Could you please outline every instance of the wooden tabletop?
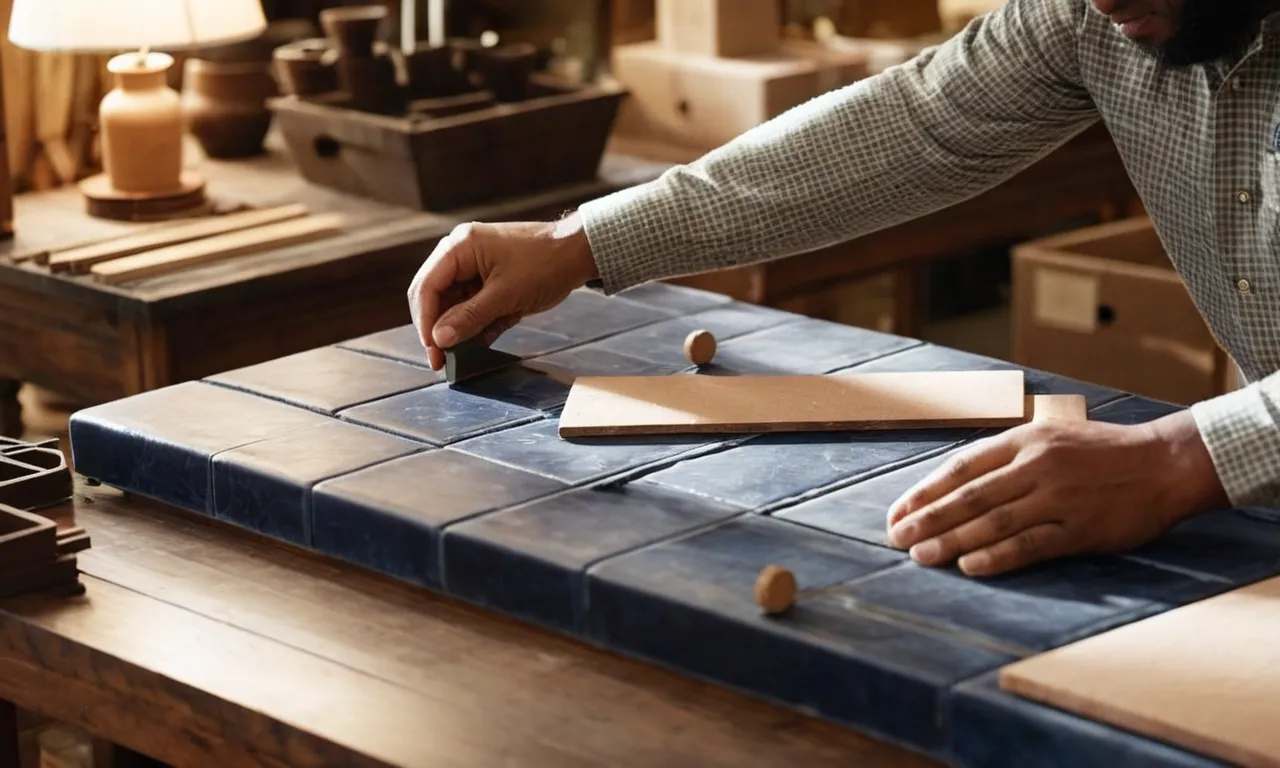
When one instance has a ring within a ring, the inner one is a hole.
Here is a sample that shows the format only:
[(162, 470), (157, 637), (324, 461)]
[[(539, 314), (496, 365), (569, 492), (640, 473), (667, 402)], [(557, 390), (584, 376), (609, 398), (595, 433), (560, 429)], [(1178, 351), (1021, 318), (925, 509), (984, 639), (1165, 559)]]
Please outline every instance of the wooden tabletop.
[(106, 739), (178, 766), (428, 766), (727, 765), (846, 766), (912, 768), (936, 764), (849, 731), (350, 567), (102, 487), (80, 486), (72, 503), (51, 513), (87, 528), (94, 540), (80, 561), (88, 594), (81, 598), (26, 597), (0, 602), (0, 699), (79, 726)]

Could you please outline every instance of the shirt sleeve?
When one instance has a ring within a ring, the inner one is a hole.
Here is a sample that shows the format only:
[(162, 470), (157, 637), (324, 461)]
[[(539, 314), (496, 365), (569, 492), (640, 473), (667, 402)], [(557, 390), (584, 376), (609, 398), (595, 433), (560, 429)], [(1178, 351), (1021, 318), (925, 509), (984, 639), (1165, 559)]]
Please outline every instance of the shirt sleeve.
[(1079, 75), (1077, 54), (1086, 1), (1009, 0), (1000, 9), (972, 22), (959, 34), (906, 63), (814, 99), (752, 129), (692, 163), (670, 169), (658, 179), (584, 204), (578, 209), (599, 270), (595, 286), (609, 294), (640, 283), (776, 259), (832, 245), (948, 207), (992, 188), (1045, 156), (1099, 118)]
[(1193, 405), (1191, 410), (1197, 426), (1230, 501), (1236, 507), (1256, 506), (1280, 508), (1280, 373), (1276, 373), (1243, 388)]

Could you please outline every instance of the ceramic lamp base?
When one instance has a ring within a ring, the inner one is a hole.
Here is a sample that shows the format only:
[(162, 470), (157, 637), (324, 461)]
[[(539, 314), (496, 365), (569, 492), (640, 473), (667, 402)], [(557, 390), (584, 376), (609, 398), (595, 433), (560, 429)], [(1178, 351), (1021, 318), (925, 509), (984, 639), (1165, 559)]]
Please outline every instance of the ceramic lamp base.
[(79, 187), (86, 200), (87, 213), (94, 217), (130, 221), (154, 221), (194, 214), (207, 205), (205, 190), (206, 185), (203, 177), (193, 171), (182, 171), (180, 188), (164, 193), (146, 193), (121, 191), (115, 188), (106, 174), (101, 174), (87, 178), (80, 183)]

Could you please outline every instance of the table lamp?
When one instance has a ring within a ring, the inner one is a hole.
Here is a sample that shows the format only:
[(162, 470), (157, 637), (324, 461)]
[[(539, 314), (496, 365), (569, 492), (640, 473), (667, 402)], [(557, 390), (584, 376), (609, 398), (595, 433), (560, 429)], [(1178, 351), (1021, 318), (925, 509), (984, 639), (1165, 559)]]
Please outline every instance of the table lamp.
[(160, 50), (182, 50), (252, 39), (266, 31), (266, 18), (260, 0), (13, 0), (8, 39), (17, 46), (31, 50), (117, 54), (106, 64), (114, 77), (114, 88), (104, 96), (98, 111), (103, 173), (80, 182), (89, 213), (104, 218), (139, 220), (176, 215), (205, 204), (204, 182), (199, 174), (182, 168), (184, 125), (179, 94), (167, 85), (166, 76), (175, 59)]

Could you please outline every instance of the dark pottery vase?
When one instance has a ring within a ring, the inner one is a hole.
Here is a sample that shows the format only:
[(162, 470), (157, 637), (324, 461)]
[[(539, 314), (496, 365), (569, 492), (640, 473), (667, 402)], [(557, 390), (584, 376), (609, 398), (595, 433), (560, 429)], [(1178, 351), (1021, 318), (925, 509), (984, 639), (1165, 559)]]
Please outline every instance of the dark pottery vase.
[(184, 83), (181, 102), (187, 129), (195, 137), (209, 157), (223, 159), (248, 157), (263, 153), (263, 143), (273, 116), (265, 102), (278, 94), (278, 87), (267, 62), (212, 62), (199, 59), (187, 59), (184, 66)]
[(354, 57), (338, 56), (337, 65), (341, 89), (347, 94), (349, 106), (357, 110), (381, 113), (399, 113), (405, 110), (405, 96), (397, 77), (399, 51), (379, 42), (375, 47), (374, 55), (367, 57)]
[(381, 27), (388, 14), (387, 6), (378, 4), (363, 4), (328, 8), (319, 12), (319, 19), (325, 33), (337, 49), (341, 58), (372, 58)]
[(408, 97), (412, 99), (431, 99), (457, 95), (468, 89), (461, 71), (455, 67), (455, 50), (450, 46), (433, 46), (421, 42), (412, 53), (404, 57)]
[(326, 38), (312, 38), (297, 41), (276, 47), (273, 54), (274, 71), (282, 92), (286, 94), (301, 97), (330, 93), (338, 89), (338, 75), (334, 65), (338, 56)]
[(483, 47), (468, 51), (466, 55), (471, 64), (471, 68), (478, 76), (480, 86), (490, 91), (498, 102), (517, 102), (527, 98), (529, 79), (535, 68), (538, 52), (534, 44), (518, 43), (487, 48)]

